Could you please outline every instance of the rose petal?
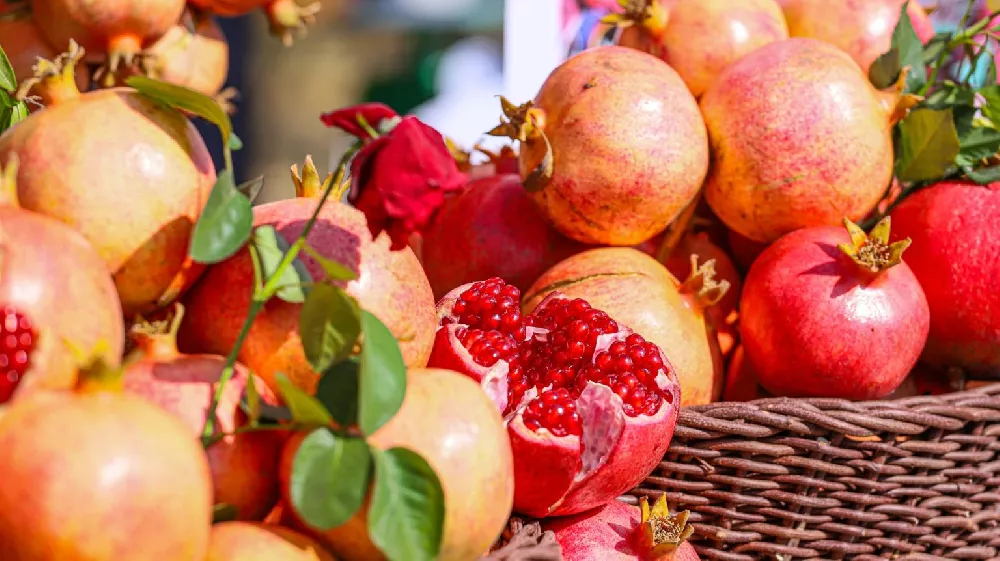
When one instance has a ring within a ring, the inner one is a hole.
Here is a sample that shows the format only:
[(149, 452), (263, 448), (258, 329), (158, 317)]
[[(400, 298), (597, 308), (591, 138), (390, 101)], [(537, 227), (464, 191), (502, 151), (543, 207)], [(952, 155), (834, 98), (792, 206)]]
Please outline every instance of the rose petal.
[(326, 126), (340, 129), (360, 139), (370, 139), (371, 137), (360, 124), (358, 117), (362, 117), (371, 127), (377, 130), (381, 121), (398, 117), (397, 113), (385, 104), (374, 103), (366, 103), (322, 114), (321, 119)]

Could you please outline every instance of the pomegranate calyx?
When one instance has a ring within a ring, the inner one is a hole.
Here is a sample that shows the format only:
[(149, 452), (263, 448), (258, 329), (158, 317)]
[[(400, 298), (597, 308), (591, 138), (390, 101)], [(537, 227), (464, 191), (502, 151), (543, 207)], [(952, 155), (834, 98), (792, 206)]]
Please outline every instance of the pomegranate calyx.
[(859, 226), (848, 219), (844, 218), (844, 225), (850, 235), (851, 243), (847, 244), (838, 244), (839, 249), (865, 270), (871, 273), (878, 273), (899, 264), (903, 253), (912, 242), (910, 238), (889, 243), (891, 218), (887, 216), (874, 226), (870, 234), (866, 234)]
[(75, 68), (85, 55), (85, 51), (76, 41), (71, 39), (68, 50), (51, 60), (40, 58), (33, 68), (34, 76), (22, 82), (15, 96), (20, 100), (28, 98), (30, 92), (34, 91), (41, 99), (41, 104), (50, 105), (76, 98), (81, 95), (75, 80)]
[(0, 165), (0, 207), (19, 207), (19, 201), (17, 191), (16, 179), (19, 166), (19, 158), (16, 152), (12, 152), (9, 156), (7, 166)]
[(446, 146), (451, 154), (459, 170), (464, 173), (468, 173), (472, 169), (471, 156), (471, 152), (463, 149), (452, 139), (444, 135), (444, 139)]
[(298, 4), (293, 0), (273, 0), (266, 7), (271, 34), (280, 38), (284, 46), (289, 47), (294, 43), (294, 32), (298, 32), (300, 36), (305, 35), (308, 27), (316, 22), (316, 16), (321, 10), (321, 4), (318, 0), (303, 6)]
[(887, 116), (889, 127), (893, 126), (907, 116), (911, 109), (923, 101), (924, 97), (916, 94), (904, 93), (906, 80), (911, 69), (908, 65), (902, 69), (895, 83), (884, 89), (876, 92), (879, 104)]
[(716, 280), (715, 259), (710, 259), (699, 265), (699, 258), (698, 254), (691, 254), (690, 259), (692, 272), (678, 288), (681, 293), (693, 295), (701, 306), (705, 308), (715, 305), (725, 296), (729, 289), (731, 284), (728, 280)]
[(330, 183), (334, 178), (334, 174), (330, 173), (321, 181), (311, 155), (307, 155), (304, 162), (301, 174), (297, 164), (293, 164), (290, 168), (291, 179), (295, 188), (296, 196), (300, 198), (319, 198), (325, 190), (329, 187)]
[(665, 493), (661, 495), (651, 508), (646, 497), (640, 498), (641, 520), (635, 536), (636, 543), (647, 552), (648, 558), (653, 559), (669, 558), (683, 543), (693, 535), (694, 527), (687, 523), (691, 512), (686, 510), (676, 514), (671, 514), (667, 505)]
[(536, 140), (544, 135), (544, 129), (546, 122), (545, 111), (534, 106), (534, 102), (530, 100), (519, 106), (514, 104), (504, 97), (500, 96), (503, 114), (500, 124), (486, 134), (492, 136), (509, 138), (523, 142)]
[(657, 37), (662, 35), (666, 29), (669, 19), (669, 12), (661, 0), (618, 0), (618, 5), (623, 11), (606, 15), (601, 21), (605, 24), (612, 25), (620, 28), (624, 28), (634, 25), (641, 26), (650, 36)]
[(129, 334), (135, 344), (139, 353), (146, 357), (165, 359), (177, 356), (179, 352), (177, 345), (177, 335), (184, 316), (185, 310), (183, 304), (176, 302), (171, 318), (153, 321), (146, 321), (141, 317), (137, 317), (136, 321), (130, 330)]

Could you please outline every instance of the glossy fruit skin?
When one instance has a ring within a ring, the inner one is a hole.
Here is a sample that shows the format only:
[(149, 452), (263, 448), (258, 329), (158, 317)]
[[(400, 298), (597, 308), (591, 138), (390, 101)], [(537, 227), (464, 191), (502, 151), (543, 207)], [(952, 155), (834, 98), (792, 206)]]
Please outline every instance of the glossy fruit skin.
[(774, 0), (673, 0), (669, 1), (657, 0), (664, 5), (667, 15), (666, 27), (660, 36), (644, 39), (640, 36), (646, 33), (637, 25), (624, 30), (619, 44), (636, 47), (659, 56), (676, 70), (694, 96), (700, 97), (727, 66), (747, 54), (768, 43), (789, 38), (788, 29), (780, 7)]
[(927, 337), (929, 325), (929, 311), (926, 296), (905, 261), (874, 276), (866, 272), (838, 249), (837, 244), (851, 242), (845, 229), (834, 227), (815, 227), (794, 232), (780, 239), (763, 252), (752, 267), (745, 281), (741, 303), (741, 335), (747, 358), (761, 385), (775, 395), (795, 397), (834, 397), (857, 400), (879, 399), (891, 393), (901, 384), (916, 363)]
[[(425, 366), (431, 350), (436, 324), (433, 295), (420, 264), (410, 249), (390, 253), (388, 237), (382, 236), (373, 242), (362, 213), (346, 205), (331, 201), (324, 205), (316, 224), (308, 236), (308, 244), (325, 257), (343, 264), (355, 272), (359, 278), (344, 285), (347, 293), (357, 299), (361, 307), (377, 316), (399, 340), (404, 360), (409, 367)], [(235, 343), (249, 308), (254, 268), (248, 250), (242, 250), (233, 257), (209, 268), (204, 277), (184, 299), (186, 312), (179, 334), (179, 347), (183, 352), (227, 354)], [(237, 359), (259, 376), (276, 392), (275, 373), (282, 372), (300, 388), (313, 392), (319, 379), (304, 357), (298, 332), (301, 306), (274, 298), (257, 317)], [(313, 213), (318, 200), (303, 197), (267, 203), (254, 208), (254, 226), (271, 225), (290, 243), (296, 239)], [(299, 255), (300, 260), (315, 280), (325, 276), (321, 266), (308, 255)]]
[[(892, 33), (899, 19), (904, 0), (839, 0), (835, 3), (824, 0), (777, 0), (781, 4), (791, 37), (809, 37), (827, 42), (848, 53), (865, 72), (878, 57), (890, 49)], [(919, 2), (910, 1), (906, 9), (918, 37), (926, 44), (934, 35), (933, 24)]]
[(768, 243), (797, 228), (838, 224), (845, 216), (855, 221), (865, 216), (879, 202), (892, 176), (893, 154), (889, 113), (857, 65), (834, 46), (812, 39), (795, 38), (768, 44), (729, 66), (700, 101), (713, 149), (713, 165), (704, 190), (710, 207), (728, 227), (751, 240)]
[(111, 365), (120, 364), (124, 338), (121, 308), (112, 280), (104, 263), (82, 237), (67, 226), (53, 219), (17, 208), (0, 204), (0, 307), (11, 306), (27, 316), (40, 335), (31, 358), (32, 367), (21, 380), (13, 398), (42, 389), (65, 389), (73, 386), (77, 378), (77, 360), (71, 346), (88, 352), (101, 343), (106, 345), (102, 357)]
[(96, 2), (85, 0), (33, 0), (32, 5), (33, 14), (49, 44), (61, 50), (66, 48), (73, 39), (91, 54), (119, 51), (135, 54), (151, 44), (169, 30), (180, 18), (185, 6), (184, 0), (115, 0)]
[(17, 403), (0, 416), (0, 447), (4, 452), (4, 484), (0, 490), (0, 558), (23, 561), (164, 561), (204, 561), (213, 509), (209, 467), (199, 444), (179, 421), (141, 398), (124, 394), (48, 392)]
[[(0, 44), (8, 58), (14, 71), (16, 82), (20, 84), (34, 75), (33, 68), (39, 57), (50, 60), (58, 55), (58, 51), (45, 42), (39, 29), (32, 18), (0, 20)], [(82, 92), (89, 88), (89, 77), (86, 72), (81, 71), (76, 76), (76, 83)], [(0, 14), (4, 14), (4, 3), (0, 1)], [(37, 109), (33, 104), (28, 104), (29, 111)]]
[(709, 340), (706, 319), (701, 309), (677, 290), (680, 284), (663, 265), (640, 251), (630, 248), (597, 248), (580, 253), (561, 262), (543, 274), (524, 295), (522, 308), (525, 313), (531, 313), (546, 295), (556, 290), (570, 298), (582, 298), (660, 347), (673, 365), (681, 388), (681, 405), (685, 406), (711, 403), (721, 390), (723, 371), (721, 359), (714, 356)]
[(553, 531), (560, 546), (565, 561), (635, 561), (639, 560), (654, 561), (700, 561), (700, 557), (689, 542), (685, 542), (671, 555), (653, 557), (640, 552), (631, 544), (632, 532), (640, 525), (641, 513), (639, 508), (614, 499), (603, 507), (569, 517), (546, 519), (543, 523), (543, 530)]
[(517, 174), (498, 174), (470, 182), (462, 193), (447, 200), (431, 225), (422, 235), (421, 259), (437, 300), (457, 286), (493, 277), (499, 277), (523, 290), (529, 287), (548, 267), (588, 247), (563, 236), (553, 228), (531, 200)]
[(190, 88), (213, 97), (220, 92), (225, 84), (229, 68), (229, 48), (226, 38), (214, 18), (204, 18), (197, 22), (193, 33), (180, 24), (174, 26), (149, 49), (161, 58), (157, 61), (159, 79)]
[(936, 367), (960, 367), (971, 373), (996, 377), (1000, 371), (1000, 260), (1000, 238), (994, 234), (1000, 219), (1000, 184), (981, 186), (960, 182), (945, 182), (918, 191), (898, 205), (892, 212), (893, 237), (909, 237), (914, 241), (904, 258), (923, 288), (930, 306), (930, 331), (921, 361)]
[[(125, 391), (149, 400), (183, 421), (192, 438), (200, 439), (214, 391), (225, 364), (225, 358), (217, 355), (180, 355), (172, 344), (140, 344), (146, 355), (127, 366), (124, 376)], [(237, 520), (261, 520), (272, 508), (278, 500), (278, 459), (286, 437), (283, 431), (268, 431), (250, 432), (229, 436), (209, 447), (206, 453), (212, 472), (213, 494), (216, 503), (224, 503), (237, 508)], [(217, 410), (216, 421), (219, 431), (229, 433), (246, 424), (248, 419), (240, 408), (240, 401), (247, 384), (249, 374), (244, 366), (237, 363), (235, 375), (226, 385)], [(277, 400), (258, 377), (255, 387), (264, 402), (277, 404)]]
[[(661, 232), (697, 193), (708, 169), (708, 145), (705, 127), (695, 101), (675, 71), (655, 57), (626, 47), (608, 46), (586, 50), (570, 58), (551, 73), (533, 102), (546, 114), (544, 130), (552, 146), (555, 174), (544, 188), (530, 195), (559, 232), (582, 243), (625, 246), (638, 244)], [(523, 179), (542, 162), (545, 152), (544, 142), (535, 140), (521, 144), (519, 163)]]
[[(426, 459), (442, 482), (445, 499), (445, 520), (439, 561), (469, 561), (486, 552), (506, 526), (513, 500), (514, 486), (511, 448), (503, 422), (494, 405), (474, 382), (465, 376), (447, 369), (409, 369), (407, 393), (401, 409), (392, 419), (369, 438), (369, 443), (383, 450), (399, 446), (410, 448)], [(385, 559), (367, 537), (367, 505), (345, 525), (323, 533), (310, 532), (340, 558), (361, 561), (380, 561)], [(294, 456), (305, 433), (300, 433), (290, 439), (282, 456), (282, 488), (286, 504), (291, 505), (289, 481)]]
[(234, 521), (215, 524), (212, 529), (208, 553), (205, 561), (335, 561), (334, 557), (307, 536), (293, 530), (279, 526)]
[(17, 183), (21, 207), (61, 220), (84, 235), (113, 274), (125, 317), (148, 313), (168, 304), (195, 281), (203, 268), (188, 257), (189, 238), (215, 181), (214, 165), (202, 138), (192, 124), (179, 112), (168, 110), (130, 88), (114, 88), (85, 94), (56, 102), (0, 136), (0, 161), (6, 162), (12, 152), (21, 157)]

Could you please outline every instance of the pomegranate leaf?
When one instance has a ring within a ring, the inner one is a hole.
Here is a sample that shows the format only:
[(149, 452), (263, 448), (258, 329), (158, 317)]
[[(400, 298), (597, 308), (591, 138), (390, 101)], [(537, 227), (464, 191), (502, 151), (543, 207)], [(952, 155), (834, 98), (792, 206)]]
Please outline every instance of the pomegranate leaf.
[(942, 176), (953, 166), (960, 149), (958, 136), (951, 109), (938, 110), (925, 108), (921, 108), (913, 111), (899, 123), (899, 142), (895, 167), (897, 176), (902, 181), (918, 181), (934, 179)]
[(282, 399), (291, 412), (294, 423), (310, 426), (326, 426), (332, 422), (332, 417), (323, 405), (316, 398), (295, 386), (283, 373), (276, 373), (276, 380)]
[(870, 82), (878, 89), (885, 89), (895, 84), (902, 70), (902, 66), (900, 52), (898, 48), (893, 48), (879, 56), (874, 62), (869, 69), (868, 77)]
[(899, 53), (901, 67), (909, 67), (910, 71), (906, 78), (906, 85), (903, 93), (915, 92), (920, 89), (927, 80), (926, 68), (924, 64), (924, 45), (920, 40), (913, 26), (907, 10), (909, 3), (916, 0), (908, 0), (900, 7), (900, 16), (892, 36), (891, 49), (896, 49)]
[(406, 390), (406, 368), (396, 339), (389, 329), (375, 316), (366, 310), (362, 310), (361, 315), (363, 342), (359, 360), (359, 427), (364, 434), (371, 435), (392, 418), (401, 407)]
[(372, 541), (390, 561), (431, 561), (437, 558), (442, 542), (445, 509), (443, 488), (437, 475), (424, 458), (409, 449), (396, 447), (385, 451), (371, 449), (375, 467), (375, 476), (368, 518), (368, 532)]
[(15, 73), (9, 60), (1, 45), (0, 48), (0, 88), (8, 92), (14, 92), (18, 87)]
[(356, 426), (358, 421), (359, 377), (359, 365), (356, 359), (352, 358), (340, 362), (328, 369), (324, 370), (317, 387), (316, 397), (329, 411), (338, 425), (346, 427)]
[(286, 302), (301, 304), (306, 301), (305, 285), (312, 282), (311, 276), (306, 268), (298, 258), (293, 259), (290, 267), (285, 267), (279, 272), (278, 267), (290, 246), (286, 239), (271, 225), (264, 225), (254, 228), (251, 249), (256, 252), (262, 275), (265, 282), (277, 274), (281, 275), (277, 281), (278, 290), (275, 294), (278, 298)]
[(0, 134), (2, 134), (7, 130), (28, 117), (27, 105), (22, 101), (18, 101), (11, 98), (6, 92), (0, 92)]
[(128, 77), (126, 84), (144, 95), (172, 108), (188, 111), (213, 123), (220, 129), (224, 146), (231, 150), (230, 144), (232, 135), (232, 123), (227, 113), (217, 100), (210, 96), (192, 89), (141, 75)]
[(985, 102), (982, 108), (983, 115), (989, 119), (996, 126), (1000, 126), (1000, 85), (993, 85), (980, 89), (978, 93), (982, 96)]
[(971, 180), (981, 185), (984, 185), (1000, 181), (1000, 166), (994, 166), (976, 170), (970, 169), (965, 170), (966, 176)]
[(261, 399), (257, 389), (254, 375), (249, 375), (247, 381), (244, 391), (244, 395), (247, 406), (246, 412), (251, 423), (257, 423), (261, 416)]
[(319, 283), (312, 286), (300, 312), (299, 328), (304, 354), (315, 372), (324, 372), (351, 354), (361, 334), (361, 311), (358, 302), (339, 287), (324, 283)]
[(324, 531), (343, 525), (361, 508), (370, 484), (372, 457), (367, 443), (363, 439), (338, 436), (326, 428), (318, 428), (305, 437), (294, 456), (290, 481), (290, 493), (292, 505), (307, 524)]
[(227, 168), (219, 174), (200, 217), (195, 225), (189, 248), (189, 256), (198, 263), (213, 264), (225, 260), (241, 249), (251, 234), (253, 218), (250, 200), (244, 195), (235, 189), (231, 172)]
[(980, 161), (997, 153), (1000, 148), (1000, 131), (991, 128), (981, 127), (976, 127), (971, 129), (960, 138), (960, 151), (955, 161), (961, 168), (974, 168)]

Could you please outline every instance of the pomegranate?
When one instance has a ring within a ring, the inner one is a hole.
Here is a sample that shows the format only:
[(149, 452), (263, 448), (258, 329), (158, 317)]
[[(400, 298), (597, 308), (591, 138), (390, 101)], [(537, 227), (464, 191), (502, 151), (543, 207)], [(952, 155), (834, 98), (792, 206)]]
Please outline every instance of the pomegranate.
[[(400, 410), (390, 421), (369, 438), (370, 445), (383, 449), (401, 446), (415, 451), (428, 461), (442, 483), (445, 499), (445, 517), (442, 542), (437, 561), (468, 561), (488, 550), (506, 526), (510, 511), (514, 488), (511, 448), (500, 417), (493, 404), (474, 383), (458, 373), (441, 369), (410, 369), (406, 396)], [(345, 524), (321, 534), (312, 531), (336, 556), (357, 561), (384, 560), (383, 556), (367, 538), (367, 504), (360, 512)], [(305, 432), (290, 439), (282, 456), (281, 472), (286, 504), (290, 505), (289, 484), (293, 459)]]
[(201, 561), (205, 559), (212, 516), (212, 491), (209, 468), (201, 447), (179, 420), (141, 398), (112, 390), (114, 376), (103, 367), (81, 371), (82, 386), (76, 391), (42, 392), (10, 405), (0, 417), (0, 448), (4, 453), (4, 485), (0, 486), (0, 558), (7, 560), (111, 561)]
[(272, 34), (280, 37), (285, 45), (289, 46), (293, 41), (293, 31), (303, 31), (309, 24), (315, 23), (316, 14), (321, 10), (321, 3), (317, 1), (304, 5), (299, 5), (296, 0), (189, 0), (193, 6), (210, 11), (221, 16), (229, 17), (242, 15), (254, 10), (261, 9), (265, 10), (269, 20)]
[(13, 158), (5, 169), (0, 170), (0, 403), (42, 388), (55, 389), (72, 387), (76, 380), (77, 351), (104, 345), (103, 359), (113, 366), (120, 363), (123, 344), (123, 324), (120, 305), (110, 276), (102, 260), (79, 234), (56, 220), (21, 209), (18, 205), (16, 184), (17, 159)]
[(788, 38), (788, 29), (780, 7), (775, 0), (632, 0), (621, 17), (622, 21), (630, 25), (621, 34), (618, 44), (643, 50), (661, 58), (677, 71), (695, 97), (700, 97), (727, 66), (747, 54), (766, 44)]
[(437, 299), (456, 287), (482, 278), (499, 277), (522, 290), (527, 288), (548, 268), (565, 258), (584, 249), (584, 245), (566, 238), (552, 227), (535, 207), (517, 175), (503, 174), (483, 178), (472, 182), (457, 196), (450, 198), (438, 212), (433, 223), (422, 235), (421, 260)]
[(55, 61), (40, 66), (37, 87), (47, 107), (0, 136), (0, 161), (5, 161), (11, 153), (19, 155), (18, 193), (22, 207), (57, 219), (75, 228), (90, 242), (112, 273), (126, 317), (147, 313), (168, 304), (197, 278), (202, 269), (187, 256), (191, 233), (216, 179), (212, 160), (199, 133), (184, 116), (126, 87), (80, 94), (73, 82), (74, 66), (84, 53), (75, 47)]
[(682, 238), (680, 243), (665, 264), (668, 270), (677, 278), (687, 278), (693, 270), (697, 270), (700, 263), (712, 261), (713, 278), (726, 282), (729, 287), (715, 304), (705, 309), (705, 314), (712, 326), (721, 327), (727, 323), (727, 318), (737, 309), (742, 281), (741, 276), (727, 253), (714, 243), (706, 232), (688, 234)]
[(152, 66), (148, 73), (159, 79), (196, 90), (210, 96), (215, 96), (220, 93), (226, 81), (229, 65), (229, 47), (221, 28), (211, 16), (194, 18), (186, 13), (182, 22), (174, 26), (158, 41), (150, 49)]
[(257, 524), (245, 522), (222, 522), (212, 527), (210, 544), (206, 561), (335, 561), (332, 555), (311, 539), (303, 534), (281, 526)]
[(686, 540), (694, 534), (694, 528), (687, 523), (689, 511), (673, 514), (668, 511), (665, 494), (661, 496), (650, 509), (646, 497), (642, 497), (639, 508), (614, 500), (598, 510), (590, 511), (570, 517), (549, 519), (543, 522), (543, 529), (553, 531), (562, 549), (564, 561), (633, 561), (637, 560), (660, 561), (700, 561), (699, 557), (693, 546)]
[(95, 2), (88, 0), (32, 0), (31, 9), (42, 33), (50, 44), (61, 49), (74, 41), (93, 54), (102, 53), (107, 55), (107, 68), (113, 73), (122, 63), (131, 64), (140, 52), (161, 37), (181, 18), (185, 5), (185, 0), (118, 0)]
[(762, 386), (775, 394), (785, 396), (833, 397), (860, 400), (884, 398), (899, 386), (916, 363), (927, 337), (929, 325), (928, 302), (915, 276), (900, 256), (910, 240), (889, 243), (889, 218), (882, 221), (868, 235), (845, 218), (846, 231), (829, 225), (794, 231), (768, 247), (754, 263), (745, 281), (741, 302), (741, 331), (747, 359)]
[(721, 391), (723, 372), (722, 358), (711, 341), (714, 337), (703, 313), (719, 291), (709, 267), (682, 283), (672, 276), (666, 268), (654, 259), (633, 248), (597, 248), (578, 254), (563, 261), (544, 273), (525, 294), (522, 308), (529, 313), (554, 289), (570, 298), (582, 298), (668, 353), (681, 387), (682, 406), (705, 404), (714, 400)]
[[(361, 307), (377, 316), (398, 338), (405, 363), (413, 368), (426, 365), (433, 341), (435, 325), (433, 294), (420, 264), (410, 249), (391, 252), (388, 236), (381, 236), (373, 242), (362, 212), (331, 200), (326, 203), (308, 238), (309, 245), (324, 257), (345, 265), (358, 275), (357, 279), (342, 285), (360, 303)], [(249, 309), (253, 279), (253, 266), (249, 252), (244, 249), (228, 260), (212, 267), (184, 300), (187, 311), (179, 335), (180, 349), (185, 352), (227, 354), (234, 346)], [(319, 379), (304, 356), (298, 332), (301, 305), (272, 299), (257, 317), (237, 358), (277, 392), (274, 375), (281, 371), (300, 388), (313, 392)], [(306, 221), (312, 216), (323, 188), (311, 159), (306, 159), (303, 176), (298, 175), (297, 166), (293, 166), (292, 173), (298, 197), (257, 206), (254, 210), (254, 226), (270, 225), (290, 243), (300, 235)], [(322, 266), (304, 253), (300, 258), (314, 280), (324, 277)]]
[(907, 263), (922, 286), (930, 306), (930, 333), (921, 359), (928, 365), (941, 368), (956, 366), (974, 374), (996, 378), (1000, 370), (1000, 272), (997, 256), (1000, 251), (1000, 237), (993, 234), (1000, 222), (1000, 183), (980, 186), (965, 182), (944, 182), (916, 192), (900, 203), (891, 213), (895, 235), (913, 239), (913, 247), (907, 253)]
[(497, 278), (458, 287), (437, 304), (441, 324), (429, 364), (456, 369), (476, 379), (506, 417), (515, 459), (514, 510), (533, 517), (574, 514), (603, 504), (634, 486), (656, 466), (669, 444), (677, 418), (680, 392), (672, 366), (660, 348), (584, 300), (552, 292), (525, 318), (518, 308), (519, 290)]
[(726, 373), (726, 379), (721, 400), (725, 402), (741, 402), (752, 401), (772, 396), (758, 384), (757, 377), (746, 360), (743, 346), (739, 345), (733, 352)]
[[(39, 58), (50, 59), (59, 54), (46, 43), (33, 19), (27, 16), (22, 17), (18, 16), (10, 19), (0, 19), (0, 43), (12, 66), (16, 79), (19, 84), (33, 77), (34, 73), (33, 68)], [(89, 87), (89, 76), (85, 73), (80, 73), (75, 78), (78, 89), (86, 91)], [(0, 1), (0, 14), (4, 14), (4, 4)], [(29, 109), (34, 109), (34, 104), (28, 103)], [(33, 90), (28, 94), (35, 94)]]
[(886, 190), (893, 172), (892, 122), (913, 99), (905, 96), (899, 99), (900, 105), (887, 108), (891, 95), (875, 91), (855, 63), (839, 49), (814, 39), (795, 38), (768, 44), (730, 65), (702, 98), (701, 105), (713, 149), (713, 165), (705, 187), (707, 201), (721, 220), (738, 233), (757, 242), (770, 242), (791, 231), (805, 227), (837, 224), (841, 218), (860, 219), (873, 209)]
[[(832, 44), (848, 54), (866, 72), (878, 57), (890, 49), (892, 34), (899, 19), (902, 6), (907, 0), (841, 0), (833, 3), (828, 0), (778, 0), (784, 13), (791, 36), (813, 38)], [(934, 35), (934, 27), (927, 14), (918, 1), (909, 0), (906, 11), (920, 40), (926, 44)]]
[(708, 146), (705, 128), (696, 103), (676, 72), (656, 57), (625, 47), (605, 46), (586, 50), (570, 58), (550, 74), (534, 101), (518, 108), (504, 102), (504, 111), (509, 120), (490, 133), (521, 139), (519, 159), (521, 173), (532, 198), (561, 233), (583, 243), (628, 246), (643, 242), (663, 230), (697, 194), (708, 169)]
[(728, 244), (730, 252), (735, 261), (744, 273), (749, 270), (753, 262), (767, 246), (768, 244), (751, 240), (733, 230), (728, 230)]
[[(206, 452), (212, 472), (215, 502), (234, 506), (239, 520), (262, 520), (274, 506), (278, 498), (278, 458), (285, 439), (281, 432), (268, 430), (230, 434), (248, 421), (239, 404), (250, 376), (245, 367), (237, 363), (235, 376), (226, 384), (216, 414), (216, 430), (229, 435), (207, 447)], [(138, 349), (125, 370), (124, 387), (127, 392), (146, 398), (181, 419), (195, 438), (201, 437), (212, 398), (225, 364), (225, 358), (217, 355), (181, 355), (176, 346), (176, 331), (184, 312), (179, 304), (168, 330), (161, 322), (135, 325), (131, 334)], [(257, 378), (255, 387), (264, 401), (277, 405), (277, 400)]]

